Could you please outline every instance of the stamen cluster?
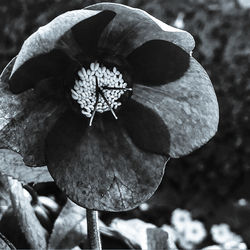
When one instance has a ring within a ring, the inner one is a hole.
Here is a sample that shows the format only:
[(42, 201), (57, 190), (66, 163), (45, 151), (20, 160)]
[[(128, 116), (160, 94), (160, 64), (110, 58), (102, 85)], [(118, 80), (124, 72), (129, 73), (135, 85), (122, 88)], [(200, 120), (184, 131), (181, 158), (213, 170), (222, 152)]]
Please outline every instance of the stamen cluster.
[(96, 111), (102, 113), (106, 111), (111, 111), (114, 117), (117, 118), (113, 110), (120, 106), (122, 104), (118, 100), (127, 90), (131, 91), (133, 89), (127, 88), (127, 84), (128, 83), (124, 82), (122, 74), (118, 71), (116, 67), (113, 67), (112, 71), (96, 62), (91, 64), (89, 69), (82, 68), (78, 72), (79, 80), (76, 80), (73, 89), (71, 89), (71, 94), (72, 98), (78, 102), (81, 108), (81, 113), (87, 117), (91, 118), (90, 126)]

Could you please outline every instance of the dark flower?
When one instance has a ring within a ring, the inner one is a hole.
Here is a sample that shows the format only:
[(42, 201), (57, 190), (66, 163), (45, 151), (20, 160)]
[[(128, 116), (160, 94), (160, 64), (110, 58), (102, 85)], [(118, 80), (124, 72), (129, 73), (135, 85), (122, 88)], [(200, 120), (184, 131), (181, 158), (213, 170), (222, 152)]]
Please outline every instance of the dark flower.
[(170, 27), (141, 10), (118, 4), (102, 3), (79, 10), (72, 11), (62, 14), (30, 36), (24, 43), (18, 55), (7, 67), (3, 73), (0, 94), (1, 115), (0, 124), (0, 147), (11, 149), (21, 154), (26, 164), (33, 167), (47, 165), (49, 170), (57, 185), (76, 203), (91, 209), (115, 211), (130, 209), (149, 198), (157, 188), (164, 173), (164, 164), (169, 157), (177, 158), (187, 154), (206, 143), (216, 133), (218, 122), (218, 109), (217, 100), (211, 83), (205, 71), (194, 58), (190, 56), (195, 42), (189, 33)]

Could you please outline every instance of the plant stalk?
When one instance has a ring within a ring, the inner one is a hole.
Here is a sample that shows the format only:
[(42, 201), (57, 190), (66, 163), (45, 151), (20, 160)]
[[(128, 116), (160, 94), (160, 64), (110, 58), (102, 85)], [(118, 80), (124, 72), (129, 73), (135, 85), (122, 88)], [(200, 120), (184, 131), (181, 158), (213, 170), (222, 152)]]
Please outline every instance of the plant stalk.
[(4, 241), (8, 247), (12, 250), (16, 250), (15, 246), (2, 234), (0, 232), (0, 239)]
[(86, 208), (87, 226), (87, 231), (89, 244), (89, 248), (95, 250), (100, 250), (102, 249), (100, 236), (100, 232), (98, 222), (98, 211), (87, 209)]

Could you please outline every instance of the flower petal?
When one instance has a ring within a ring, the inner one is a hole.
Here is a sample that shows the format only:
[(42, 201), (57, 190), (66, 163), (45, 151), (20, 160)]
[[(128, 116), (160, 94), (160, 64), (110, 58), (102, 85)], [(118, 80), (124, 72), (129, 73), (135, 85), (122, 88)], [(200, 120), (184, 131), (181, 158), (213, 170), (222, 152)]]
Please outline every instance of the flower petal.
[(162, 40), (154, 40), (147, 42), (138, 48), (133, 51), (127, 58), (133, 69), (135, 73), (135, 77), (143, 84), (158, 85), (165, 84), (168, 82), (174, 81), (181, 77), (189, 67), (189, 61), (190, 57), (188, 53), (172, 43)]
[(123, 112), (119, 114), (123, 124), (124, 128), (126, 129), (128, 134), (131, 138), (133, 142), (136, 146), (144, 151), (154, 153), (165, 155), (167, 156), (169, 151), (170, 139), (169, 132), (164, 122), (158, 114), (151, 109), (135, 101), (131, 100), (126, 106)]
[(14, 94), (18, 94), (31, 88), (35, 87), (36, 84), (42, 80), (52, 77), (57, 77), (61, 76), (66, 72), (70, 65), (71, 60), (63, 51), (59, 50), (53, 50), (48, 53), (36, 56), (30, 59), (20, 66), (11, 76), (9, 81), (10, 89)]
[(24, 165), (22, 158), (20, 155), (12, 151), (4, 149), (0, 149), (0, 173), (4, 175), (10, 176), (15, 179), (23, 183), (27, 184), (32, 182), (36, 183), (45, 182), (53, 182), (51, 175), (50, 175), (46, 166), (41, 167), (31, 168), (27, 166)]
[(192, 57), (190, 59), (190, 67), (183, 77), (174, 82), (159, 86), (154, 87), (150, 87), (143, 85), (135, 84), (133, 88), (133, 94), (132, 98), (136, 101), (155, 111), (162, 119), (167, 127), (170, 134), (170, 147), (169, 156), (176, 158), (185, 155), (204, 144), (214, 135), (217, 130), (219, 116), (218, 111), (218, 105), (215, 93), (209, 78), (207, 74), (200, 64)]
[(8, 81), (11, 70), (15, 60), (13, 60), (5, 69), (1, 75), (0, 80), (0, 148), (7, 148), (21, 154), (24, 158), (25, 164), (31, 166), (41, 166), (45, 165), (44, 152), (44, 141), (48, 131), (57, 119), (58, 115), (64, 112), (66, 105), (62, 100), (55, 98), (49, 98), (45, 95), (42, 95), (32, 90), (27, 91), (18, 95), (14, 95), (9, 89)]
[(92, 127), (88, 127), (88, 120), (73, 113), (68, 112), (61, 117), (48, 135), (47, 140), (47, 152), (48, 168), (57, 185), (66, 192), (70, 199), (82, 206), (90, 209), (110, 211), (121, 211), (131, 209), (148, 199), (154, 192), (160, 183), (164, 170), (164, 157), (157, 155), (143, 152), (134, 145), (124, 129), (120, 126), (119, 122), (111, 118), (103, 120), (97, 116)]
[(97, 11), (82, 9), (78, 10), (69, 11), (57, 17), (50, 22), (46, 25), (41, 27), (27, 39), (25, 41), (17, 57), (15, 64), (13, 68), (12, 74), (23, 64), (28, 60), (34, 57), (42, 54), (47, 53), (54, 49), (59, 39), (76, 24), (82, 21), (99, 13), (101, 11)]
[(106, 49), (112, 51), (118, 55), (121, 55), (125, 57), (129, 54), (135, 49), (143, 44), (148, 41), (156, 39), (165, 40), (175, 44), (179, 46), (189, 53), (193, 50), (195, 42), (192, 36), (188, 32), (177, 29), (170, 26), (153, 17), (146, 12), (142, 10), (126, 6), (121, 4), (109, 3), (99, 3), (87, 7), (87, 9), (98, 10), (110, 10), (116, 13), (116, 16), (106, 28), (102, 34), (99, 44), (100, 48)]
[(97, 45), (102, 32), (109, 22), (113, 19), (116, 14), (112, 11), (111, 11), (106, 10), (101, 12), (78, 23), (74, 26), (71, 29), (72, 32), (75, 39), (82, 50), (84, 52), (85, 52), (89, 54), (94, 54), (97, 49)]

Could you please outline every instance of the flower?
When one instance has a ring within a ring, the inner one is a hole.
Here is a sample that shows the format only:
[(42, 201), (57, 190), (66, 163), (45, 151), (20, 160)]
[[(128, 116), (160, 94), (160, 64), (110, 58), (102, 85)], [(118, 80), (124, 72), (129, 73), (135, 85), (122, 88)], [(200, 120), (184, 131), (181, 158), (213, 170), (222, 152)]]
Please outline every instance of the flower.
[(184, 237), (180, 237), (178, 242), (181, 248), (186, 249), (194, 249), (194, 243), (191, 242), (186, 240)]
[(224, 249), (247, 249), (247, 247), (242, 238), (240, 235), (238, 235), (230, 230), (230, 226), (228, 224), (222, 223), (221, 224), (212, 226), (210, 232), (211, 230), (212, 239), (217, 243), (221, 244), (223, 250)]
[(186, 210), (177, 208), (172, 213), (171, 218), (171, 222), (172, 224), (179, 233), (183, 233), (188, 223), (192, 223), (190, 222), (192, 221), (190, 212)]
[(212, 239), (217, 243), (222, 244), (227, 242), (231, 240), (232, 238), (232, 233), (228, 224), (222, 223), (218, 225), (213, 225), (211, 228), (210, 233), (211, 231)]
[(223, 250), (223, 248), (221, 246), (217, 245), (213, 245), (209, 246), (202, 248), (202, 250)]
[(191, 242), (195, 244), (198, 244), (202, 242), (206, 236), (206, 230), (204, 226), (200, 221), (195, 220), (186, 224), (185, 230), (184, 232), (184, 236), (186, 240), (187, 241)]
[(223, 249), (228, 250), (234, 250), (232, 249), (239, 250), (246, 250), (248, 249), (246, 244), (243, 242), (239, 242), (232, 240), (231, 241), (225, 242), (223, 245)]
[(26, 165), (34, 167), (47, 165), (50, 173), (58, 186), (76, 203), (90, 209), (113, 211), (129, 210), (150, 198), (158, 186), (163, 175), (165, 163), (169, 156), (176, 158), (187, 154), (206, 143), (216, 132), (218, 124), (218, 104), (212, 85), (205, 71), (195, 59), (190, 56), (195, 42), (189, 33), (176, 29), (165, 24), (141, 10), (128, 7), (120, 4), (100, 3), (83, 9), (70, 11), (58, 16), (48, 24), (40, 28), (26, 40), (17, 56), (6, 68), (1, 76), (0, 101), (1, 108), (0, 131), (0, 147), (11, 149), (21, 154)]

